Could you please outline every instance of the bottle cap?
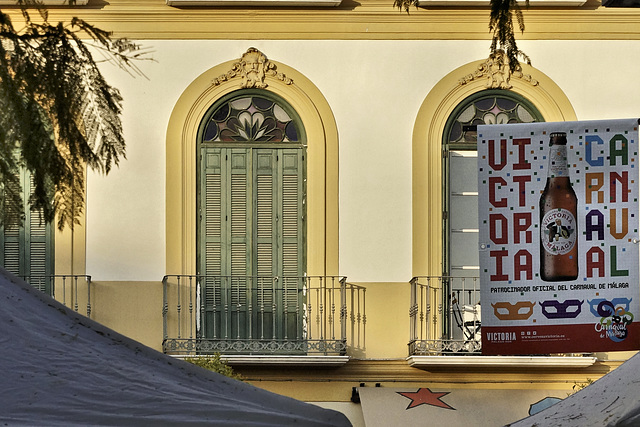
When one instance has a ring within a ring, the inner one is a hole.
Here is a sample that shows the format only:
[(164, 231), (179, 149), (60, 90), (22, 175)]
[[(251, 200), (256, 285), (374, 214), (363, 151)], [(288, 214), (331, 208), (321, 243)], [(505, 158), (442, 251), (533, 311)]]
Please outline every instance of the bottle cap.
[(565, 132), (551, 132), (550, 135), (549, 145), (566, 145), (567, 141)]

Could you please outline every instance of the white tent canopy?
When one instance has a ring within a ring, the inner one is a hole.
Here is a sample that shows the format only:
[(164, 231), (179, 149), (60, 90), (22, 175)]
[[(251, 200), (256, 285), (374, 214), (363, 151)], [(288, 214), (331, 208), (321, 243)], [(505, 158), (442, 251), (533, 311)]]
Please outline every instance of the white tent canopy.
[(2, 374), (2, 387), (0, 391), (0, 425), (44, 425), (48, 426), (97, 425), (137, 426), (142, 425), (167, 426), (221, 425), (264, 426), (276, 425), (333, 426), (350, 425), (343, 414), (268, 392), (172, 358), (142, 345), (70, 310), (0, 268), (0, 370)]
[(616, 369), (583, 389), (546, 409), (534, 415), (508, 425), (512, 427), (539, 427), (552, 426), (575, 427), (636, 427), (640, 425), (640, 354), (637, 354)]

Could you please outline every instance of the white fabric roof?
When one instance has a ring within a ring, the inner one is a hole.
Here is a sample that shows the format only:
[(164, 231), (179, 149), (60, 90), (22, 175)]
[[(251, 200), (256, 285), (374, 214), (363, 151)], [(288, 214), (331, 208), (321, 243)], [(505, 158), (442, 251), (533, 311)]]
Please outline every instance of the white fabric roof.
[(634, 356), (617, 368), (585, 388), (542, 411), (534, 415), (508, 425), (512, 427), (542, 427), (551, 426), (574, 427), (635, 427), (640, 426), (640, 353)]
[(268, 392), (172, 358), (142, 345), (70, 310), (0, 268), (0, 371), (3, 377), (0, 392), (0, 425), (54, 426), (91, 425), (138, 426), (142, 425), (165, 426), (228, 425), (257, 426), (285, 425), (314, 426), (342, 426), (351, 424), (343, 414)]

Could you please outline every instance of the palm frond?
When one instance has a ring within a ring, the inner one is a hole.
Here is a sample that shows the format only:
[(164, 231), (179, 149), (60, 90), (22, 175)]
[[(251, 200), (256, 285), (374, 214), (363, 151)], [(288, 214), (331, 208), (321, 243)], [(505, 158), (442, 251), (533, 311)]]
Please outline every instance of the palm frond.
[[(490, 14), (489, 29), (492, 33), (492, 42), (490, 48), (490, 54), (494, 54), (499, 50), (504, 51), (509, 67), (512, 72), (519, 68), (519, 57), (530, 64), (530, 59), (525, 53), (518, 49), (515, 37), (515, 32), (513, 16), (515, 15), (519, 30), (522, 34), (525, 29), (523, 13), (521, 8), (516, 0), (491, 0), (490, 4), (491, 10)], [(530, 1), (526, 0), (526, 8)]]
[(413, 7), (417, 7), (418, 5), (418, 0), (394, 0), (394, 7), (396, 7), (409, 13), (410, 8), (413, 6)]
[[(8, 15), (0, 13), (0, 185), (2, 189), (0, 221), (15, 220), (13, 212), (20, 212), (26, 201), (16, 196), (14, 177), (19, 168), (26, 168), (32, 177), (32, 192), (28, 200), (30, 209), (41, 212), (48, 223), (58, 216), (58, 228), (77, 223), (84, 207), (84, 184), (86, 166), (106, 174), (126, 156), (121, 119), (122, 97), (119, 91), (107, 83), (92, 55), (96, 49), (120, 67), (134, 74), (141, 74), (134, 61), (148, 58), (138, 45), (123, 39), (112, 39), (112, 34), (75, 18), (67, 25), (61, 23), (51, 24), (35, 0), (20, 0), (26, 24), (24, 29), (16, 31)], [(37, 7), (43, 22), (37, 23), (30, 19), (28, 7)]]

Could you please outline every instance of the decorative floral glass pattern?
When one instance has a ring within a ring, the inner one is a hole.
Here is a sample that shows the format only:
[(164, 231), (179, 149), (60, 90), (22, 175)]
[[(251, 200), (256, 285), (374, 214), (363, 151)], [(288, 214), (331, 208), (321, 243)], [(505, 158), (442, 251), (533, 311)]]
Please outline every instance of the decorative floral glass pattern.
[(489, 96), (475, 100), (467, 106), (462, 109), (453, 122), (450, 129), (448, 139), (448, 143), (471, 143), (475, 144), (476, 140), (475, 136), (475, 132), (466, 139), (465, 126), (491, 124), (524, 123), (530, 123), (536, 121), (534, 113), (521, 103), (513, 99), (497, 96)]
[(211, 117), (206, 125), (203, 138), (203, 142), (299, 142), (300, 133), (296, 124), (285, 110), (274, 101), (260, 96), (252, 95), (232, 99), (218, 107)]

